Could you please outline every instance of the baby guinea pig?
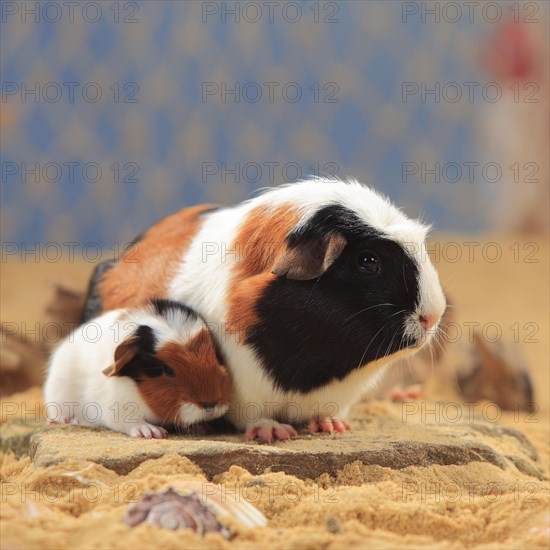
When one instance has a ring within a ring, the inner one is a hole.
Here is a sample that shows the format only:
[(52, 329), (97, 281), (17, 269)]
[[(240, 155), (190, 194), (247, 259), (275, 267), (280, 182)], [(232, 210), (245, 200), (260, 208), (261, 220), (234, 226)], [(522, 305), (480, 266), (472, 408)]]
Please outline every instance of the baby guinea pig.
[(193, 310), (178, 302), (153, 298), (145, 307), (110, 311), (79, 327), (63, 340), (52, 355), (44, 389), (47, 414), (49, 422), (74, 423), (97, 427), (101, 426), (136, 437), (163, 438), (168, 435), (164, 425), (185, 426), (222, 416), (226, 411), (231, 398), (231, 386), (228, 372), (219, 360), (214, 343), (204, 322)]

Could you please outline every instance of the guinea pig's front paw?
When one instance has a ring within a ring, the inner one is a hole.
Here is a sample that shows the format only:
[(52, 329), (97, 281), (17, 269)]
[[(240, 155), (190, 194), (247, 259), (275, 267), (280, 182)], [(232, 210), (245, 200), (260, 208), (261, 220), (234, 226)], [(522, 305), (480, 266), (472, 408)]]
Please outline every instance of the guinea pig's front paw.
[(281, 423), (268, 419), (262, 419), (254, 423), (248, 425), (244, 435), (246, 441), (251, 441), (255, 439), (262, 439), (267, 442), (271, 442), (275, 439), (281, 440), (285, 440), (297, 435), (296, 430), (290, 425)]
[(130, 429), (129, 434), (133, 437), (140, 437), (150, 439), (161, 439), (166, 438), (168, 434), (167, 430), (161, 427), (157, 426), (145, 422), (135, 426)]
[(323, 418), (312, 419), (309, 423), (309, 429), (310, 433), (315, 434), (320, 432), (325, 433), (332, 433), (334, 432), (343, 433), (351, 428), (350, 424), (345, 420), (328, 417)]

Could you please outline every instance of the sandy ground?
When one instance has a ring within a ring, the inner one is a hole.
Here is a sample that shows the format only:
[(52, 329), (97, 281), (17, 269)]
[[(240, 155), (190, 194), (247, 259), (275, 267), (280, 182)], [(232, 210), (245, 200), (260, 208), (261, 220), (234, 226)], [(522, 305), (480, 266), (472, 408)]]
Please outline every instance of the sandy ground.
[[(231, 543), (216, 534), (201, 538), (187, 531), (171, 532), (144, 525), (131, 530), (120, 521), (129, 501), (144, 491), (159, 488), (176, 481), (206, 480), (202, 472), (185, 458), (173, 456), (147, 461), (125, 477), (86, 461), (62, 463), (48, 468), (35, 468), (27, 457), (17, 460), (11, 455), (1, 457), (1, 547), (6, 548), (255, 548), (260, 547), (275, 548), (549, 548), (549, 484), (518, 472), (480, 463), (456, 466), (411, 467), (398, 471), (354, 463), (341, 470), (336, 480), (325, 476), (307, 482), (276, 472), (255, 476), (236, 466), (214, 479), (226, 490), (237, 490), (242, 496), (249, 485), (263, 488), (250, 499), (270, 520), (267, 528), (239, 532)], [(489, 331), (497, 324), (504, 338), (519, 340), (531, 367), (538, 409), (534, 416), (516, 412), (504, 413), (500, 420), (523, 432), (536, 448), (547, 476), (549, 472), (549, 341), (549, 242), (483, 237), (446, 237), (431, 247), (445, 289), (451, 295), (456, 311), (456, 319), (467, 337), (468, 323), (478, 323)], [(76, 286), (84, 285), (94, 265), (84, 262), (9, 262), (3, 265), (0, 290), (2, 322), (26, 323), (22, 330), (33, 331), (47, 295), (47, 282), (62, 279)], [(438, 383), (429, 396), (432, 401), (453, 393), (451, 382)], [(38, 388), (10, 400), (34, 402), (41, 398)]]

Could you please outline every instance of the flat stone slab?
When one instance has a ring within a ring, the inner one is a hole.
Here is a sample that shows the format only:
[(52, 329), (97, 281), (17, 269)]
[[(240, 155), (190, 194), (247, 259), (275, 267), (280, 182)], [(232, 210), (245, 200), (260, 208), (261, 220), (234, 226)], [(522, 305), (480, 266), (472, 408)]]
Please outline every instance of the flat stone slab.
[(40, 422), (34, 422), (18, 420), (12, 420), (0, 425), (0, 450), (5, 453), (12, 453), (18, 458), (29, 454), (30, 440), (33, 434), (42, 432), (46, 429), (47, 424)]
[(525, 436), (516, 430), (502, 425), (483, 422), (429, 424), (402, 422), (389, 417), (356, 418), (353, 431), (336, 435), (310, 435), (302, 432), (296, 439), (271, 444), (245, 443), (239, 435), (229, 434), (210, 436), (172, 436), (164, 440), (144, 440), (109, 431), (73, 426), (46, 427), (30, 436), (29, 454), (35, 465), (45, 467), (67, 460), (90, 460), (125, 475), (147, 460), (174, 453), (188, 458), (202, 469), (209, 479), (236, 464), (256, 475), (269, 471), (274, 472), (281, 471), (297, 477), (314, 479), (325, 473), (333, 476), (346, 465), (356, 461), (398, 470), (410, 466), (451, 465), (464, 465), (475, 461), (489, 463), (502, 469), (516, 468), (525, 474), (540, 479), (545, 477), (535, 450)]

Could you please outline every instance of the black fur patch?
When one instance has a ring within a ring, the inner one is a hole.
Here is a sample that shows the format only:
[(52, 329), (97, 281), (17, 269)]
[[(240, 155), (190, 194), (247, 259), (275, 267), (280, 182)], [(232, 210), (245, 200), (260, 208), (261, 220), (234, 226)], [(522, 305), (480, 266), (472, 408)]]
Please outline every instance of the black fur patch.
[(157, 340), (151, 327), (140, 324), (131, 338), (135, 340), (137, 344), (138, 350), (134, 358), (125, 365), (121, 370), (119, 375), (128, 377), (139, 383), (146, 377), (150, 378), (154, 377), (158, 377), (164, 374), (167, 366), (164, 362), (154, 356)]
[(97, 265), (94, 270), (88, 286), (85, 303), (81, 317), (81, 323), (87, 322), (101, 314), (103, 309), (103, 306), (99, 289), (99, 284), (102, 276), (116, 264), (116, 261), (112, 260), (105, 260)]
[(154, 333), (152, 328), (146, 325), (139, 325), (136, 330), (133, 337), (137, 340), (140, 352), (147, 354), (154, 354), (157, 343), (157, 339)]
[[(267, 289), (257, 306), (260, 321), (249, 333), (247, 341), (261, 357), (265, 370), (282, 390), (306, 393), (323, 386), (335, 379), (342, 379), (360, 366), (417, 343), (404, 337), (404, 318), (415, 310), (418, 300), (418, 267), (402, 247), (363, 222), (351, 211), (339, 205), (324, 207), (302, 228), (289, 236), (288, 242), (291, 247), (307, 239), (319, 238), (330, 231), (336, 231), (345, 236), (347, 243), (340, 256), (319, 279), (301, 281), (278, 277)], [(357, 257), (361, 251), (372, 251), (380, 257), (382, 268), (381, 273), (363, 273), (357, 266)]]
[(187, 306), (180, 302), (175, 301), (167, 299), (159, 298), (155, 298), (151, 300), (151, 304), (153, 305), (155, 313), (160, 316), (166, 320), (170, 317), (170, 312), (174, 311), (178, 311), (183, 313), (188, 319), (193, 321), (197, 319), (198, 317), (197, 313), (193, 310)]
[(120, 371), (120, 376), (126, 376), (138, 383), (142, 382), (146, 377), (148, 378), (159, 377), (163, 375), (167, 366), (164, 362), (158, 359), (153, 356), (149, 356), (138, 354), (135, 358), (128, 362)]

